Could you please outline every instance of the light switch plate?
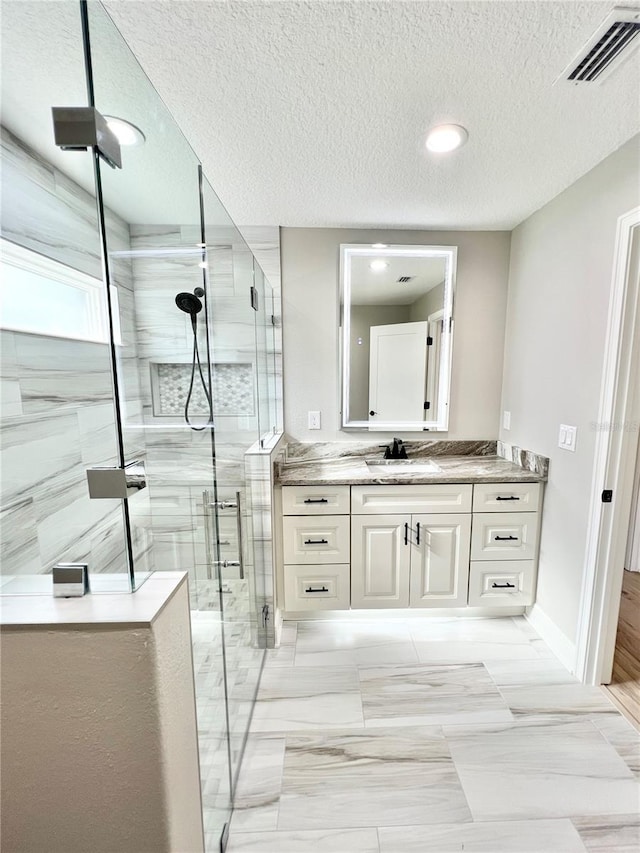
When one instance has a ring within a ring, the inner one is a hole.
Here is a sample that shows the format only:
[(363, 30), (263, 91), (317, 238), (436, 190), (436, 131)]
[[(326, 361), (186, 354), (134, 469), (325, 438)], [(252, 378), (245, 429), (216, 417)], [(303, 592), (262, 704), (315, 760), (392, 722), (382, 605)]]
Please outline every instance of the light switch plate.
[(321, 413), (318, 411), (308, 411), (308, 430), (317, 430), (321, 429)]
[(575, 452), (576, 448), (577, 432), (577, 427), (563, 424), (560, 424), (558, 446), (563, 449)]
[(511, 426), (511, 412), (505, 410), (503, 413), (503, 428), (506, 430), (510, 430)]

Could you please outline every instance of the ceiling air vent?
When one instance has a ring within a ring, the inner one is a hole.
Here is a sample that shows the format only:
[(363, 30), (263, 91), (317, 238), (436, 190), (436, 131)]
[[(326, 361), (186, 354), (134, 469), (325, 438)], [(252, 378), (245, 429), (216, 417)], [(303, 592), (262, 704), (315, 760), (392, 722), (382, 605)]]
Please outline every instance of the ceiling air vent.
[(640, 42), (636, 37), (640, 34), (640, 9), (616, 7), (612, 11), (563, 72), (558, 79), (568, 81), (575, 84), (599, 82), (631, 55)]
[(398, 284), (399, 283), (406, 283), (410, 281), (411, 281), (414, 276), (402, 276), (397, 279)]

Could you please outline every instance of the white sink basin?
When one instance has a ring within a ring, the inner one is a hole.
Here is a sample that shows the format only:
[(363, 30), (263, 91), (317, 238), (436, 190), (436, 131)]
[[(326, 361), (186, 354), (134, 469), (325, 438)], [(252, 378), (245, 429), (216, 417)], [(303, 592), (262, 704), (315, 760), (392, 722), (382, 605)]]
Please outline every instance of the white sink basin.
[(442, 469), (431, 460), (419, 459), (378, 459), (374, 460), (365, 460), (366, 464), (370, 471), (382, 474), (401, 473), (441, 473)]

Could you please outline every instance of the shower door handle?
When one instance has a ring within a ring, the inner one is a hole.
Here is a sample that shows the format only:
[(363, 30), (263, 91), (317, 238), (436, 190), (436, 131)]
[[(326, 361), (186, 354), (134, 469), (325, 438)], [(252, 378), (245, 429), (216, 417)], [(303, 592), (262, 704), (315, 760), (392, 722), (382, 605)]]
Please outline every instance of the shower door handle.
[(206, 561), (207, 580), (213, 580), (212, 572), (213, 564), (211, 557), (212, 551), (212, 545), (210, 525), (211, 521), (210, 507), (214, 505), (211, 500), (211, 493), (207, 490), (203, 490), (204, 523), (205, 537)]
[[(206, 490), (203, 494), (204, 498), (205, 506), (217, 509), (236, 509), (237, 536), (239, 556), (238, 561), (215, 561), (214, 565), (227, 567), (232, 566), (236, 566), (240, 568), (239, 577), (242, 581), (245, 577), (244, 570), (243, 537), (242, 526), (241, 491), (236, 491), (236, 501), (230, 500), (212, 501), (210, 493)], [(219, 544), (229, 544), (220, 542)]]
[[(214, 580), (212, 569), (216, 566), (216, 575), (215, 580), (220, 581), (220, 572), (217, 570), (222, 561), (211, 560), (213, 549), (211, 534), (211, 507), (216, 506), (215, 502), (211, 500), (211, 492), (206, 488), (202, 494), (202, 503), (204, 507), (204, 540), (207, 553), (207, 580)], [(228, 545), (228, 542), (219, 542), (218, 545)]]
[(241, 496), (241, 491), (236, 491), (236, 521), (237, 525), (238, 553), (239, 576), (242, 581), (245, 577), (244, 570), (243, 538), (242, 525)]

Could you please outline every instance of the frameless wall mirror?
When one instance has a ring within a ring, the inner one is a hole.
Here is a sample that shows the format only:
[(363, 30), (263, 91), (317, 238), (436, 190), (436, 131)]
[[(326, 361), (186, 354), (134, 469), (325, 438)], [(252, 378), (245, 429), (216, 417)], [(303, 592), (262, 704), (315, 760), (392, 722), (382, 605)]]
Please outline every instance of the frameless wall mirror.
[(448, 424), (456, 257), (457, 247), (344, 244), (340, 247), (342, 350), (342, 427), (373, 430), (446, 431)]

